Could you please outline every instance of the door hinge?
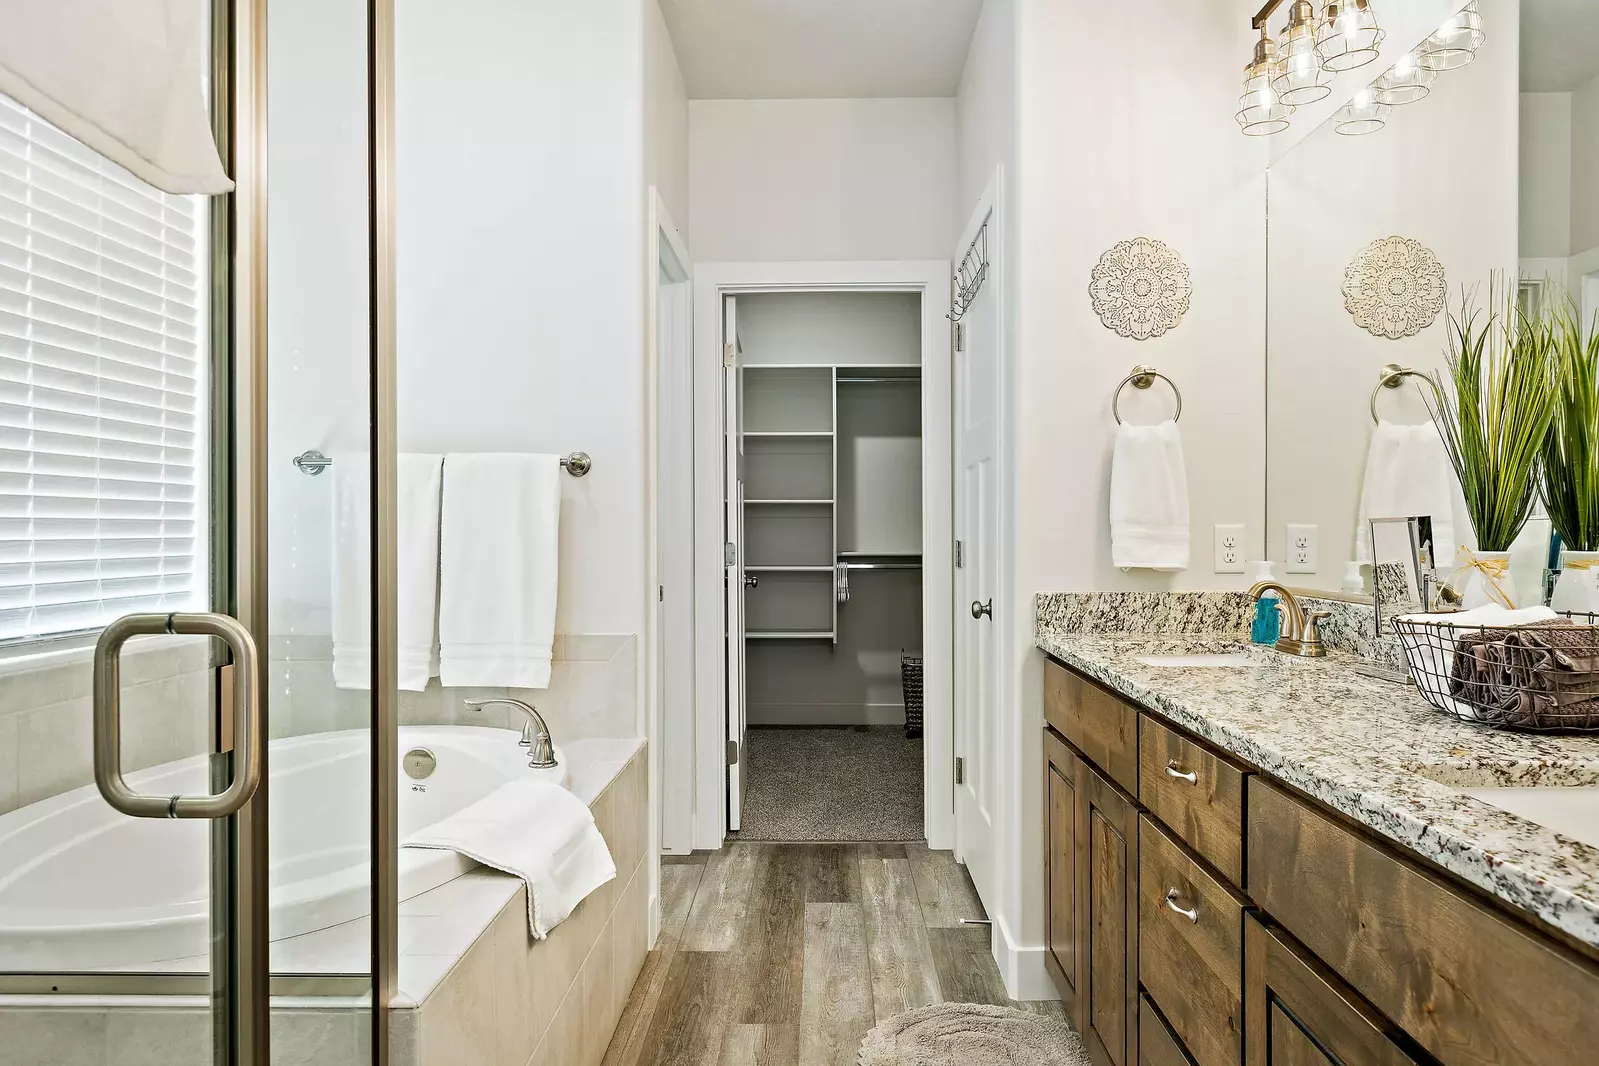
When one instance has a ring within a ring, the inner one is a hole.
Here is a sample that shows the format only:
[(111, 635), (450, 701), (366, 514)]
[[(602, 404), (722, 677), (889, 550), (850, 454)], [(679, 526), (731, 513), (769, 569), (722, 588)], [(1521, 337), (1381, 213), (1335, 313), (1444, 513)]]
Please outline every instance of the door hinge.
[(658, 602), (664, 602), (664, 585), (658, 585)]
[(964, 757), (956, 757), (955, 762), (955, 785), (964, 785)]
[(737, 560), (737, 550), (736, 545), (732, 542), (726, 542), (724, 546), (724, 565), (730, 567), (736, 564)]
[(966, 329), (963, 323), (958, 322), (954, 324), (954, 331), (955, 351), (962, 352), (965, 350), (965, 339)]
[(739, 764), (739, 743), (735, 740), (729, 740), (727, 743), (727, 764), (731, 766)]
[(734, 366), (736, 362), (736, 355), (735, 346), (731, 343), (725, 343), (723, 351), (723, 363), (724, 367), (730, 368)]
[(955, 557), (954, 564), (956, 568), (963, 568), (964, 562), (963, 542), (958, 539), (955, 542)]

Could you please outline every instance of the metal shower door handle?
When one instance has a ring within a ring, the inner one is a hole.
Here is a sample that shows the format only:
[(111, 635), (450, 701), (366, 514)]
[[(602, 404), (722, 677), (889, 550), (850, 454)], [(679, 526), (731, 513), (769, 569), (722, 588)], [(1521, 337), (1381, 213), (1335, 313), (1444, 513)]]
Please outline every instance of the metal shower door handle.
[[(95, 646), (93, 674), (94, 779), (101, 794), (114, 809), (132, 817), (218, 819), (237, 813), (253, 796), (260, 781), (261, 765), (255, 727), (259, 704), (258, 659), (250, 632), (234, 618), (216, 613), (129, 614), (106, 625)], [(165, 634), (202, 635), (219, 638), (229, 645), (233, 659), (232, 728), (235, 760), (233, 780), (226, 790), (220, 794), (156, 796), (134, 792), (124, 778), (121, 762), (120, 684), (119, 663), (121, 648), (133, 636)]]
[(984, 617), (992, 618), (992, 597), (985, 603), (974, 600), (971, 605), (971, 614), (974, 619), (980, 619)]

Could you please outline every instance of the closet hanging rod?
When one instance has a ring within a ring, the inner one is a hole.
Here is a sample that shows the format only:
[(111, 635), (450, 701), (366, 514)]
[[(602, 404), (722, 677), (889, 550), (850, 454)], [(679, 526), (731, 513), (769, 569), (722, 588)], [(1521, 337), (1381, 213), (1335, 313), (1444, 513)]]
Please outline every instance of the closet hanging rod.
[[(312, 476), (320, 475), (324, 470), (333, 465), (334, 460), (315, 449), (310, 449), (293, 458), (293, 465), (303, 473)], [(592, 458), (585, 452), (578, 451), (561, 457), (560, 466), (573, 477), (582, 477), (589, 473), (593, 466)]]
[(838, 384), (872, 383), (890, 383), (921, 384), (921, 376), (912, 376), (873, 377), (839, 377), (835, 379)]
[(922, 564), (905, 562), (893, 563), (866, 563), (844, 562), (837, 565), (846, 570), (922, 570)]

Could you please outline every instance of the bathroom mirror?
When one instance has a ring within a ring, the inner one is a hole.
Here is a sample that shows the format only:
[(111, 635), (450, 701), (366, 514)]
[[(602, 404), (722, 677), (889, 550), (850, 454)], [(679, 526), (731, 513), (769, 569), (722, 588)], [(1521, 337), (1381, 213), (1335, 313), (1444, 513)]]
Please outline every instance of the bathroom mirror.
[(1394, 616), (1422, 611), (1427, 598), (1427, 588), (1423, 576), (1431, 548), (1432, 526), (1430, 516), (1405, 518), (1372, 518), (1368, 524), (1372, 559), (1371, 576), (1379, 634), (1387, 631), (1386, 621)]
[[(1463, 499), (1430, 417), (1431, 375), (1445, 367), (1450, 317), (1468, 291), (1485, 313), (1493, 272), (1513, 273), (1522, 303), (1571, 296), (1586, 321), (1599, 311), (1599, 6), (1550, 0), (1479, 0), (1457, 15), (1456, 54), (1423, 66), (1411, 58), (1370, 64), (1371, 105), (1364, 114), (1329, 117), (1268, 168), (1267, 327), (1267, 552), (1292, 585), (1347, 591), (1356, 561), (1368, 596), (1371, 592), (1371, 519), (1426, 515), (1433, 521), (1440, 575), (1449, 577), (1459, 546), (1476, 546)], [(1547, 520), (1530, 522), (1512, 555), (1512, 569), (1528, 603), (1540, 593), (1550, 548)]]

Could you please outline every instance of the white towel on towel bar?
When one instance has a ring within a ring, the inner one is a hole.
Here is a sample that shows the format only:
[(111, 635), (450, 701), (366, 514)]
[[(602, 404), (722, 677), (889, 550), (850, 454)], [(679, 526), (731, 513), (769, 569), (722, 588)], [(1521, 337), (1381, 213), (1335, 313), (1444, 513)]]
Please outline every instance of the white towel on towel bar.
[(1183, 448), (1177, 423), (1170, 420), (1153, 425), (1120, 424), (1117, 428), (1111, 474), (1109, 507), (1113, 564), (1122, 569), (1143, 568), (1177, 572), (1188, 568), (1190, 553), (1189, 504)]
[(1455, 538), (1455, 497), (1459, 494), (1458, 481), (1437, 427), (1431, 422), (1414, 425), (1380, 422), (1373, 428), (1365, 471), (1356, 534), (1356, 562), (1373, 562), (1369, 521), (1375, 518), (1432, 517), (1435, 552), (1434, 567), (1451, 566), (1459, 543)]
[(544, 939), (587, 896), (617, 876), (614, 861), (587, 805), (566, 789), (547, 781), (522, 780), (506, 783), (484, 798), (450, 816), (405, 838), (401, 846), (455, 851), (482, 864), (521, 878), (527, 886), (529, 930), (535, 939)]
[(557, 591), (561, 457), (554, 455), (488, 453), (446, 455), (443, 501), (439, 627), (441, 683), (447, 687), (474, 686), (528, 688), (549, 687)]
[[(398, 594), (398, 686), (405, 691), (422, 691), (438, 670), (436, 628), (442, 454), (400, 454), (397, 463), (396, 543)], [(371, 677), (371, 649), (370, 456), (358, 453), (343, 457), (334, 466), (333, 638), (333, 672), (337, 688), (369, 689)]]

